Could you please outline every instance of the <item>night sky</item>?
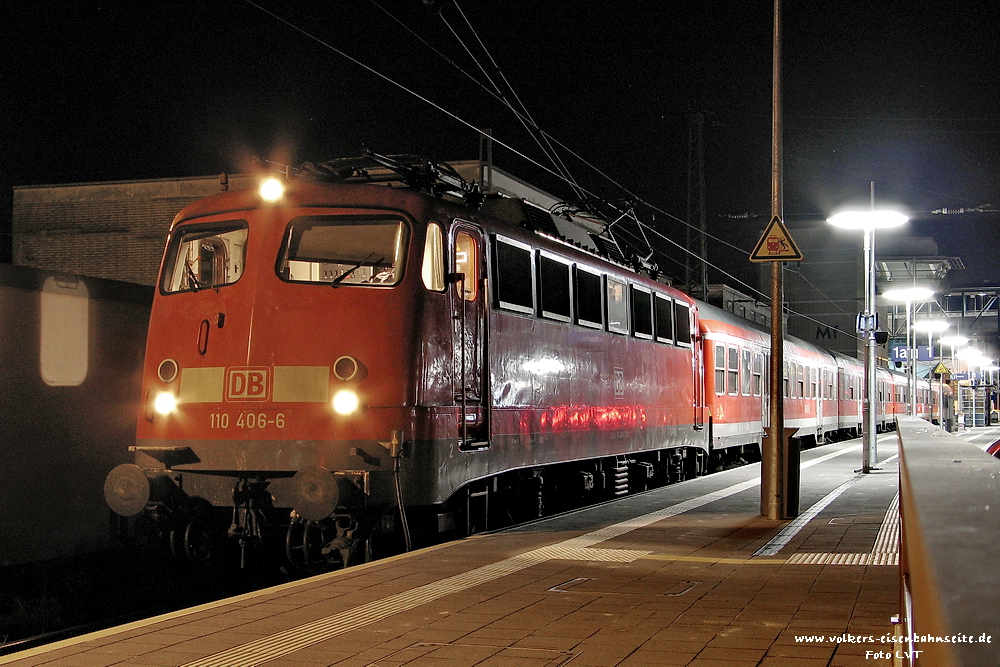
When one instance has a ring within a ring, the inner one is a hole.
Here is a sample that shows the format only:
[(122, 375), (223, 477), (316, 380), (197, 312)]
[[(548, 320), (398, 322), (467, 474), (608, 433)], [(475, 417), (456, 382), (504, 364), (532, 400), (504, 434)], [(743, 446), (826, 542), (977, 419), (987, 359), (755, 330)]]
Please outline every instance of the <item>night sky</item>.
[[(413, 153), (437, 160), (477, 158), (479, 141), (471, 126), (492, 129), (498, 140), (550, 169), (552, 164), (511, 111), (487, 91), (489, 82), (462, 44), (501, 86), (505, 78), (541, 129), (629, 190), (630, 195), (564, 150), (559, 153), (575, 179), (596, 197), (636, 197), (656, 208), (656, 228), (683, 243), (684, 231), (671, 217), (686, 218), (688, 129), (691, 111), (706, 111), (705, 146), (708, 231), (739, 250), (712, 242), (711, 261), (736, 275), (750, 275), (749, 255), (770, 212), (771, 1), (733, 1), (600, 3), (575, 0), (440, 3), (435, 13), (418, 0), (286, 1), (217, 0), (213, 3), (21, 2), (4, 11), (1, 177), (5, 250), (8, 261), (11, 185), (190, 176), (247, 170), (253, 155), (294, 164), (359, 154), (363, 147), (385, 154)], [(914, 219), (909, 233), (935, 236), (942, 254), (960, 256), (970, 268), (952, 276), (955, 284), (1000, 284), (1000, 213), (932, 214), (933, 209), (1000, 205), (1000, 96), (997, 4), (978, 2), (799, 1), (784, 7), (785, 216), (790, 225), (815, 225), (848, 203), (866, 206), (872, 180), (879, 204), (898, 206)], [(496, 164), (561, 196), (574, 196), (568, 185), (504, 147), (495, 147)], [(342, 54), (346, 54), (401, 85), (393, 85)], [(676, 270), (677, 255), (660, 262)], [(725, 217), (748, 211), (758, 218)]]

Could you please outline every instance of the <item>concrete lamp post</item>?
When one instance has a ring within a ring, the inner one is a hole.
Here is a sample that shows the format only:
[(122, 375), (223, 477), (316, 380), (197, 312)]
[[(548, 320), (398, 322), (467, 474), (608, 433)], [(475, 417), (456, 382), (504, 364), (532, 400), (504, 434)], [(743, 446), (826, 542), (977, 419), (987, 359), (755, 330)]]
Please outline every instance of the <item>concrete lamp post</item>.
[(867, 473), (872, 470), (874, 461), (877, 457), (876, 430), (876, 399), (877, 393), (875, 371), (876, 346), (875, 335), (877, 327), (875, 304), (876, 267), (875, 262), (875, 230), (897, 227), (905, 223), (909, 217), (897, 212), (872, 210), (867, 212), (853, 211), (842, 212), (828, 218), (827, 222), (836, 227), (864, 231), (864, 241), (865, 309), (858, 318), (858, 329), (865, 343), (865, 386), (863, 428), (864, 432), (862, 472)]

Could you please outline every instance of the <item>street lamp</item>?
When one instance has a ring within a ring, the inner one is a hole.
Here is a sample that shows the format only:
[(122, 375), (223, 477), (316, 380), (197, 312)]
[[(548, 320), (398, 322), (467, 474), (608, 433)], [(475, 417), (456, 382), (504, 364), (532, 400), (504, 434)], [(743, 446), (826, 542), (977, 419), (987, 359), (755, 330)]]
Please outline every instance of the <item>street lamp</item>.
[[(862, 333), (865, 344), (865, 394), (863, 428), (864, 432), (862, 472), (867, 473), (871, 471), (873, 461), (877, 454), (876, 433), (876, 374), (875, 370), (876, 346), (875, 335), (877, 327), (875, 304), (875, 293), (876, 273), (874, 239), (876, 229), (898, 227), (907, 221), (908, 217), (898, 212), (870, 210), (866, 212), (854, 211), (842, 212), (827, 218), (830, 224), (843, 229), (859, 229), (864, 231), (864, 240), (865, 310), (858, 319), (858, 332)], [(872, 197), (874, 209), (874, 191)]]
[(954, 366), (955, 356), (955, 349), (967, 344), (970, 340), (968, 338), (960, 335), (954, 335), (940, 338), (939, 341), (942, 345), (948, 345), (951, 349), (951, 355), (952, 363)]
[(908, 385), (909, 391), (908, 414), (915, 415), (916, 395), (916, 363), (915, 344), (911, 344), (911, 336), (912, 308), (914, 303), (925, 301), (933, 295), (933, 291), (925, 287), (912, 286), (908, 288), (902, 288), (884, 291), (882, 296), (890, 300), (906, 302), (907, 360), (909, 364), (909, 378)]

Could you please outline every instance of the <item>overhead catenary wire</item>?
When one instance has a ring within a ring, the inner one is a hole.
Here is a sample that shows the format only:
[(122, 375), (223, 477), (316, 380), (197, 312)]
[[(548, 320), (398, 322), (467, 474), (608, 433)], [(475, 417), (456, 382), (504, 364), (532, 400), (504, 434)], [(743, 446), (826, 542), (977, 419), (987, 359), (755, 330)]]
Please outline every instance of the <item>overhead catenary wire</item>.
[(580, 198), (585, 194), (551, 144), (552, 139), (537, 124), (493, 57), (456, 1), (454, 3), (457, 9), (478, 43), (521, 108), (516, 109), (499, 86), (485, 69), (465, 42), (440, 11), (436, 11), (449, 31), (490, 84), (486, 85), (425, 39), (376, 0), (369, 1), (416, 39), (476, 85), (511, 111), (559, 172), (559, 177), (570, 186)]
[[(252, 0), (243, 0), (249, 5), (266, 14), (270, 17), (381, 79), (416, 98), (491, 141), (549, 174), (565, 182), (580, 194), (598, 198), (596, 194), (549, 167), (540, 163), (523, 152), (487, 133), (470, 122), (423, 95), (386, 75), (326, 41)], [(690, 223), (662, 209), (651, 204), (556, 140), (538, 128), (548, 141), (554, 141), (575, 157), (648, 209), (655, 211), (683, 225), (694, 228)], [(674, 241), (658, 230), (640, 220), (633, 210), (618, 209), (612, 204), (613, 209), (627, 216), (635, 222), (644, 237), (644, 229), (682, 251), (702, 261), (706, 261), (687, 248)], [(761, 291), (714, 264), (707, 264), (714, 269), (745, 288), (761, 297), (768, 298)], [(706, 235), (712, 240), (749, 255), (746, 250), (712, 235)], [(502, 97), (497, 98), (515, 113), (522, 122), (532, 122), (517, 111)], [(800, 313), (795, 314), (812, 319)]]
[(347, 53), (261, 5), (253, 0), (243, 0), (248, 4), (263, 12), (295, 31), (312, 40), (372, 74), (427, 104), (483, 137), (488, 137), (495, 143), (553, 176), (562, 179), (561, 175), (508, 144), (487, 133), (473, 124), (425, 96), (391, 78)]
[[(639, 195), (634, 192), (565, 144), (538, 126), (531, 117), (526, 117), (511, 105), (509, 101), (495, 88), (491, 89), (473, 76), (431, 44), (375, 0), (370, 1), (415, 38), (515, 114), (522, 124), (531, 124), (550, 146), (554, 144), (599, 175), (609, 183), (643, 205), (673, 221), (701, 232), (701, 230), (685, 220), (646, 201)], [(583, 195), (597, 196), (592, 192), (580, 186), (578, 182), (548, 170), (550, 174), (558, 177), (572, 187), (582, 199)], [(705, 234), (708, 238), (719, 244), (741, 252), (750, 252), (712, 234)], [(717, 266), (708, 263), (711, 267), (728, 276), (730, 275)], [(536, 166), (544, 167), (532, 159), (525, 158)], [(498, 141), (499, 145), (509, 149), (506, 145)], [(513, 151), (524, 159), (523, 154)], [(686, 250), (681, 246), (677, 245), (679, 249)], [(698, 255), (694, 257), (703, 261)]]
[(439, 16), (466, 52), (473, 60), (507, 106), (515, 115), (539, 146), (542, 151), (561, 175), (563, 179), (574, 191), (578, 197), (583, 197), (583, 190), (572, 176), (569, 170), (545, 137), (529, 111), (476, 31), (456, 0), (452, 2), (481, 49), (486, 55), (495, 70), (519, 107), (520, 111), (511, 104), (502, 90), (493, 79), (447, 20), (443, 12), (439, 12)]

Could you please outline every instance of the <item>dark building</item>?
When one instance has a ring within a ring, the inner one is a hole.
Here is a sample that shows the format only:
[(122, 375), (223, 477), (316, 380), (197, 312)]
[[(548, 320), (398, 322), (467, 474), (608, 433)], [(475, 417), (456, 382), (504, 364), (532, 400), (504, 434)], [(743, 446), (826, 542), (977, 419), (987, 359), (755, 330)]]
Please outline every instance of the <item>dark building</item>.
[[(154, 285), (167, 230), (176, 213), (186, 205), (219, 191), (219, 177), (194, 178), (57, 185), (15, 186), (13, 194), (13, 264), (47, 270), (147, 285)], [(234, 189), (249, 186), (249, 177), (232, 177), (230, 186)]]

